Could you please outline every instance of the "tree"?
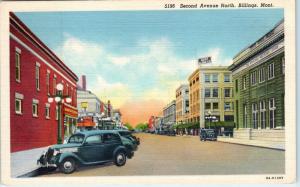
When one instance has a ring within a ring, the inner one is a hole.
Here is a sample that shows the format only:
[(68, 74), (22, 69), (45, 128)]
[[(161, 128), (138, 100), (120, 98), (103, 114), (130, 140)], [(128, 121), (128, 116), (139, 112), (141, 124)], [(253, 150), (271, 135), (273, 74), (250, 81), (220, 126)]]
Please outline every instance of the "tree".
[(147, 128), (148, 130), (148, 124), (146, 123), (140, 123), (134, 128), (138, 130), (145, 131)]
[(129, 131), (133, 130), (133, 126), (132, 128), (131, 124), (127, 123), (126, 122), (124, 126), (128, 128), (128, 130), (131, 130)]

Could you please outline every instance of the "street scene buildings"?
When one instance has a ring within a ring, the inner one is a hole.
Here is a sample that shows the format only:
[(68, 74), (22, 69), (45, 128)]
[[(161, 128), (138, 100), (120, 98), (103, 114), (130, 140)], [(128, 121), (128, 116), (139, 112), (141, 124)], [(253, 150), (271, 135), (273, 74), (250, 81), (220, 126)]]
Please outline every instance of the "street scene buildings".
[[(111, 45), (106, 48), (84, 40), (80, 40), (68, 35), (64, 36), (69, 41), (54, 51), (63, 51), (70, 45), (75, 45), (69, 51), (80, 53), (89, 45), (93, 47), (80, 61), (89, 63), (88, 72), (80, 71), (85, 67), (77, 64), (70, 67), (25, 25), (14, 13), (10, 13), (10, 119), (10, 146), (13, 177), (23, 176), (38, 166), (28, 166), (32, 162), (24, 162), (23, 157), (35, 162), (43, 149), (51, 150), (49, 146), (69, 146), (70, 142), (84, 148), (94, 145), (99, 147), (118, 142), (123, 150), (101, 152), (107, 161), (125, 161), (118, 165), (126, 169), (104, 164), (91, 170), (83, 170), (75, 174), (97, 175), (99, 171), (103, 175), (130, 175), (209, 174), (260, 174), (268, 172), (277, 174), (285, 172), (284, 156), (285, 144), (285, 69), (284, 20), (280, 21), (266, 33), (256, 39), (245, 49), (236, 44), (241, 51), (232, 57), (230, 63), (222, 64), (226, 59), (219, 55), (217, 65), (215, 56), (219, 51), (200, 56), (201, 53), (185, 54), (190, 59), (185, 61), (180, 58), (172, 58), (176, 53), (167, 52), (172, 43), (164, 38), (152, 44), (139, 55), (131, 54), (149, 42), (142, 40), (132, 49), (119, 47), (119, 51), (130, 51), (128, 57), (109, 53)], [(154, 65), (158, 67), (155, 79), (148, 75), (145, 69), (150, 68), (152, 73)], [(55, 165), (55, 169), (79, 163), (79, 159), (70, 161), (65, 165)], [(150, 60), (144, 63), (141, 69), (137, 70), (138, 64), (148, 56)], [(87, 148), (82, 154), (87, 157), (92, 157)], [(242, 158), (248, 156), (251, 162), (245, 164)], [(170, 67), (176, 60), (181, 62), (177, 67)], [(88, 60), (99, 59), (99, 64), (94, 64)], [(53, 149), (54, 156), (63, 153)], [(145, 169), (152, 163), (154, 167), (149, 170)], [(93, 137), (89, 143), (85, 144), (89, 136)], [(221, 158), (215, 158), (214, 155), (226, 155)], [(67, 58), (74, 62), (73, 54)], [(266, 162), (267, 166), (261, 163), (261, 157)], [(127, 137), (121, 134), (121, 130), (127, 133)], [(136, 157), (128, 147), (136, 151)], [(78, 134), (87, 136), (73, 138)], [(171, 64), (162, 64), (170, 59)], [(62, 175), (54, 171), (53, 176)], [(111, 71), (101, 69), (109, 67)], [(114, 158), (107, 158), (110, 153)], [(192, 160), (186, 159), (189, 154)], [(74, 74), (76, 66), (80, 66)], [(132, 79), (138, 84), (132, 84)], [(121, 153), (121, 158), (115, 155)], [(150, 50), (150, 54), (143, 53)], [(90, 58), (93, 53), (98, 54)], [(103, 79), (106, 75), (110, 79)], [(129, 164), (125, 164), (127, 157)], [(97, 67), (99, 71), (93, 72)], [(161, 85), (154, 87), (155, 83)], [(236, 160), (237, 165), (231, 161)], [(175, 160), (170, 160), (170, 155)], [(23, 168), (18, 163), (23, 163)], [(205, 140), (217, 140), (209, 142)], [(199, 169), (204, 165), (204, 169)]]
[(242, 138), (246, 139), (272, 141), (276, 143), (280, 142), (284, 142), (285, 133), (284, 129), (285, 125), (284, 118), (284, 84), (285, 68), (284, 45), (284, 21), (282, 20), (272, 29), (266, 34), (234, 57), (233, 63), (229, 68), (233, 73), (233, 81), (235, 85), (234, 91), (235, 107), (235, 121), (236, 127), (233, 135), (237, 138)]

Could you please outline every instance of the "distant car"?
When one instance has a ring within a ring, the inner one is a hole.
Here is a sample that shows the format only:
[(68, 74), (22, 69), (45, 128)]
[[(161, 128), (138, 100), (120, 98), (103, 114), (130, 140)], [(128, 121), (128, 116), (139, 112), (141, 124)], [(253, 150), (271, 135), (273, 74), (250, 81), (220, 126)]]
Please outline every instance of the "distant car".
[(120, 135), (131, 140), (132, 142), (138, 145), (140, 144), (140, 139), (132, 134), (132, 132), (127, 130), (116, 130)]
[(85, 165), (90, 165), (108, 162), (114, 162), (118, 166), (123, 166), (126, 162), (126, 158), (132, 158), (134, 155), (134, 151), (137, 147), (128, 139), (120, 136), (118, 132), (109, 130), (94, 130), (92, 131), (88, 131), (80, 132), (76, 133), (69, 138), (67, 144), (60, 144), (49, 147), (48, 150), (41, 155), (37, 162), (41, 167), (52, 167), (59, 168), (60, 171), (66, 174), (70, 174), (76, 170), (78, 166)]
[(200, 129), (200, 140), (203, 141), (209, 140), (216, 141), (217, 139), (217, 137), (215, 131), (212, 129)]

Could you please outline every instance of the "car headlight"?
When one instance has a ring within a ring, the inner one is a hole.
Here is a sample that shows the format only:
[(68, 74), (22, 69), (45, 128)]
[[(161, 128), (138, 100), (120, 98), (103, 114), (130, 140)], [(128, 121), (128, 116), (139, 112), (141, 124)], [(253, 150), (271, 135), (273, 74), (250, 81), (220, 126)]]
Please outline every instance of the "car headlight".
[(60, 153), (60, 151), (55, 149), (54, 148), (53, 156), (55, 156)]

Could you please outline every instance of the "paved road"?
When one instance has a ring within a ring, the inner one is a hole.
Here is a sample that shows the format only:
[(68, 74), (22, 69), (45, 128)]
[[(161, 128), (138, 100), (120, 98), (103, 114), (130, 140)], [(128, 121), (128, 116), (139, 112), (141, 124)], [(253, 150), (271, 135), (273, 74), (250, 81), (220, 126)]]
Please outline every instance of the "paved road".
[[(158, 135), (144, 134), (137, 135), (141, 138), (141, 144), (138, 151), (135, 154), (134, 158), (127, 160), (126, 166), (118, 167), (112, 164), (99, 165), (81, 168), (72, 174), (68, 175), (67, 176), (114, 176), (151, 175), (195, 175), (210, 174), (208, 175), (220, 174), (224, 175), (229, 174), (264, 174), (268, 173), (277, 174), (284, 173), (284, 159), (285, 152), (283, 151), (248, 146), (208, 141), (204, 142), (200, 142), (198, 137), (184, 136), (178, 136), (174, 137)], [(40, 176), (41, 177), (49, 177), (66, 176), (66, 175), (56, 171), (55, 172)]]

